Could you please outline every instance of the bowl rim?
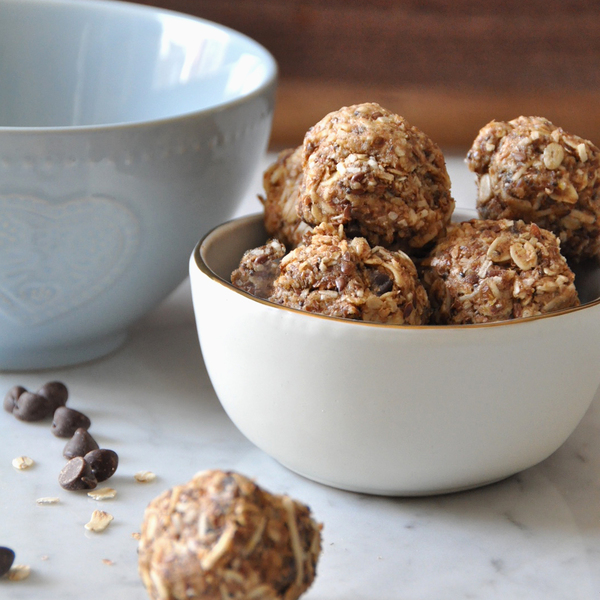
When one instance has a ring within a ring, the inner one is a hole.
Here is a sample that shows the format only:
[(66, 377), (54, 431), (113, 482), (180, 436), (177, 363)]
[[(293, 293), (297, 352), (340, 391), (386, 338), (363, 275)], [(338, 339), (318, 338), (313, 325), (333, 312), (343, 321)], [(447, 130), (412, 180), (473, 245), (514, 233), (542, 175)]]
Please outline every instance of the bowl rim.
[[(320, 319), (330, 322), (345, 323), (349, 326), (368, 327), (392, 330), (419, 330), (438, 331), (461, 330), (501, 327), (513, 327), (544, 319), (552, 319), (585, 310), (600, 305), (600, 297), (575, 307), (563, 309), (544, 314), (484, 323), (438, 325), (438, 324), (411, 325), (401, 324), (389, 324), (348, 319), (315, 313), (281, 305), (256, 297), (251, 294), (236, 287), (230, 282), (221, 277), (211, 269), (202, 256), (203, 248), (212, 236), (222, 229), (238, 224), (253, 223), (262, 220), (263, 214), (259, 212), (231, 219), (214, 227), (205, 234), (197, 244), (192, 253), (192, 260), (201, 273), (219, 285), (256, 303), (275, 310), (283, 310), (299, 315), (303, 315), (307, 318)], [(469, 212), (470, 209), (458, 208), (455, 212)]]
[(254, 90), (233, 99), (215, 104), (205, 108), (183, 112), (174, 115), (136, 121), (112, 122), (98, 124), (80, 125), (36, 126), (0, 126), (0, 132), (9, 134), (32, 135), (44, 133), (75, 133), (103, 132), (176, 123), (195, 116), (215, 114), (236, 106), (261, 95), (276, 84), (279, 73), (278, 63), (271, 52), (263, 45), (251, 37), (231, 27), (200, 17), (170, 9), (149, 5), (144, 5), (126, 0), (64, 0), (0, 0), (0, 6), (9, 4), (20, 5), (27, 4), (37, 6), (72, 6), (81, 12), (99, 10), (152, 16), (181, 19), (198, 23), (205, 26), (214, 28), (231, 36), (244, 41), (257, 50), (257, 54), (263, 54), (267, 68), (265, 80)]

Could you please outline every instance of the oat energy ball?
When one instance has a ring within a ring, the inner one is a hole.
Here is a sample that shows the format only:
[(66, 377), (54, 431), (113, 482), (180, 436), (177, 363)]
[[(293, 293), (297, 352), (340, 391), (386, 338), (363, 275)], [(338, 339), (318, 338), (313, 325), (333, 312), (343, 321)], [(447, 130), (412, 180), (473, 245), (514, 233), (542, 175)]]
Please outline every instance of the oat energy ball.
[(304, 179), (300, 188), (299, 213), (304, 220), (312, 226), (325, 222), (343, 226), (350, 237), (359, 236), (365, 237), (371, 245), (398, 246), (405, 250), (421, 248), (442, 234), (455, 207), (450, 192), (450, 182), (442, 152), (429, 137), (401, 117), (373, 102), (343, 108), (327, 115), (306, 133), (303, 145), (303, 161)]
[(361, 237), (348, 239), (341, 225), (336, 227), (328, 222), (318, 226), (306, 237), (306, 241), (281, 259), (279, 276), (273, 283), (269, 300), (287, 306), (325, 315), (381, 323), (418, 325), (426, 322), (429, 314), (429, 302), (425, 291), (419, 280), (415, 265), (407, 255), (400, 251), (391, 251), (379, 246), (371, 248), (366, 239)]
[(473, 220), (450, 226), (446, 239), (441, 240), (423, 263), (423, 278), (432, 305), (434, 322), (458, 324), (479, 323), (532, 316), (579, 305), (573, 274), (560, 252), (559, 242), (555, 235), (533, 224), (526, 224), (522, 221), (502, 220)]
[(295, 149), (288, 149), (281, 152), (274, 163), (267, 168), (263, 175), (263, 185), (265, 192), (265, 196), (259, 198), (264, 206), (264, 221), (266, 230), (269, 236), (279, 239), (288, 249), (292, 249), (302, 241), (303, 234), (310, 229), (309, 225), (300, 219), (298, 212), (299, 189), (303, 180), (302, 159), (302, 146)]
[(271, 239), (265, 245), (246, 251), (241, 259), (239, 267), (232, 273), (231, 278), (233, 285), (259, 298), (265, 299), (269, 297), (272, 291), (272, 283), (279, 274), (279, 265), (286, 252), (285, 246), (278, 239)]
[(481, 129), (467, 156), (468, 167), (477, 175), (478, 195), (477, 205), (479, 216), (485, 219), (522, 219), (554, 232), (560, 239), (562, 253), (570, 260), (576, 261), (600, 256), (600, 180), (598, 175), (600, 166), (600, 150), (589, 141), (568, 133), (542, 117), (520, 117), (508, 122), (492, 121)]
[(151, 501), (145, 512), (139, 548), (139, 572), (152, 600), (248, 600), (295, 600), (312, 584), (321, 547), (321, 527), (312, 518), (308, 507), (288, 497), (270, 494), (242, 475), (233, 472), (207, 471), (198, 474), (187, 483), (170, 489)]

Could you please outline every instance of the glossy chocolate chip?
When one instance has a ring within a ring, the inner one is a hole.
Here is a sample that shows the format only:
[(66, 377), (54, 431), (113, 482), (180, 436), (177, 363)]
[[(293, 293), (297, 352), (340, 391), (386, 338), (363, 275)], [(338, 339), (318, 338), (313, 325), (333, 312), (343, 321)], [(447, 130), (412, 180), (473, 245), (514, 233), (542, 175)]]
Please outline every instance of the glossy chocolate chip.
[(378, 270), (374, 270), (369, 273), (371, 282), (371, 289), (378, 297), (392, 290), (393, 288), (393, 281), (390, 276), (386, 273)]
[(61, 406), (65, 406), (69, 395), (68, 390), (65, 384), (59, 381), (50, 381), (43, 385), (36, 393), (43, 396), (50, 402), (53, 407), (53, 411)]
[(71, 491), (90, 489), (96, 488), (97, 480), (93, 473), (89, 463), (85, 461), (83, 457), (76, 457), (69, 460), (60, 473), (58, 479), (60, 485), (65, 489)]
[(15, 554), (13, 550), (7, 547), (0, 547), (0, 577), (1, 577), (8, 573), (13, 564), (15, 558)]
[(53, 412), (52, 406), (46, 398), (36, 393), (25, 391), (18, 398), (15, 406), (12, 412), (17, 419), (30, 422), (43, 420), (51, 416)]
[(118, 465), (118, 456), (116, 452), (108, 449), (96, 449), (86, 454), (84, 458), (85, 460), (90, 466), (98, 482), (105, 481), (113, 475), (117, 469)]
[(89, 429), (91, 422), (87, 416), (79, 411), (62, 406), (56, 409), (54, 413), (51, 429), (52, 433), (58, 437), (71, 438), (78, 428)]
[(18, 399), (21, 394), (27, 391), (24, 387), (17, 385), (11, 388), (7, 393), (4, 398), (4, 402), (3, 404), (4, 408), (7, 412), (12, 413), (16, 405)]
[(70, 459), (76, 457), (82, 457), (93, 450), (97, 450), (99, 446), (95, 440), (86, 429), (79, 427), (74, 433), (71, 439), (67, 443), (63, 451), (63, 457)]

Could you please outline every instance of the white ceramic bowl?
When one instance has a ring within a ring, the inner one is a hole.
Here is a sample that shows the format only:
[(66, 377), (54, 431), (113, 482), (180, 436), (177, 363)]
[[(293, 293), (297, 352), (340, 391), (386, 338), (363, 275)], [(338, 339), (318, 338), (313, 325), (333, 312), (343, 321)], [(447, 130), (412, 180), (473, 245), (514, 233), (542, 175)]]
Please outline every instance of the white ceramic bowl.
[[(542, 461), (563, 444), (586, 412), (600, 383), (600, 300), (595, 299), (581, 307), (546, 316), (485, 325), (441, 326), (389, 326), (330, 318), (278, 306), (256, 299), (227, 283), (244, 250), (264, 243), (265, 235), (260, 214), (226, 223), (207, 235), (192, 254), (190, 268), (195, 313), (202, 352), (214, 389), (230, 418), (249, 440), (293, 471), (319, 482), (352, 491), (390, 495), (422, 495), (467, 489), (502, 479)], [(600, 275), (597, 270), (581, 280), (580, 294), (586, 299), (600, 296)]]
[(276, 65), (271, 55), (253, 40), (219, 25), (168, 11), (114, 1), (76, 0), (0, 0), (0, 370), (59, 366), (90, 359), (115, 349), (124, 339), (129, 326), (158, 303), (186, 277), (189, 254), (205, 231), (232, 216), (259, 164), (268, 142), (274, 105)]

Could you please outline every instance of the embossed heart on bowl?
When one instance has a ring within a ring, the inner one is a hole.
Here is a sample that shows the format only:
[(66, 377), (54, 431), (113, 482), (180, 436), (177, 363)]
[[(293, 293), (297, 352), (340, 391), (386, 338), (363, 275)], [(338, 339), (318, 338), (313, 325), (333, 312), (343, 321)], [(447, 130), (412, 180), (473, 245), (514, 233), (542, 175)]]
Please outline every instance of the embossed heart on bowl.
[(27, 196), (12, 194), (0, 197), (0, 257), (0, 312), (10, 319), (25, 325), (39, 325), (55, 317), (69, 312), (101, 294), (117, 280), (131, 260), (139, 243), (139, 225), (137, 217), (127, 208), (113, 198), (98, 196), (58, 202)]

